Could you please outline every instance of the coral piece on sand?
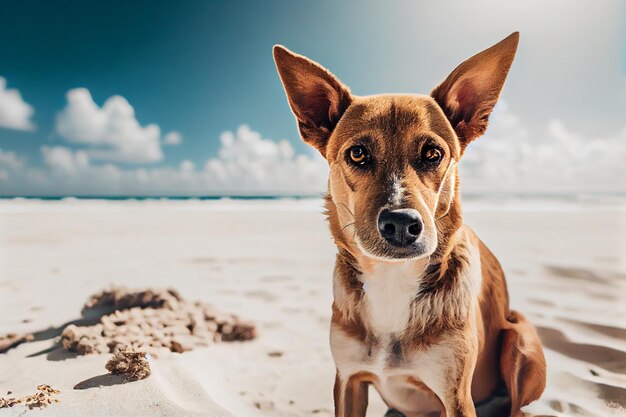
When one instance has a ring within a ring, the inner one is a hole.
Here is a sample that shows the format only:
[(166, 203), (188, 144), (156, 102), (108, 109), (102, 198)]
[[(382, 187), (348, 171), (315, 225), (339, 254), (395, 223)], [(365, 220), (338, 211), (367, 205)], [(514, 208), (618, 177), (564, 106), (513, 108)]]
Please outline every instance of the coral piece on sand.
[(116, 353), (125, 350), (146, 352), (156, 357), (166, 352), (176, 352), (180, 353), (215, 342), (247, 341), (256, 337), (256, 330), (253, 324), (241, 321), (236, 315), (219, 313), (211, 305), (201, 302), (190, 302), (184, 299), (173, 290), (146, 289), (133, 291), (119, 286), (92, 296), (85, 305), (83, 312), (100, 307), (115, 308), (112, 313), (100, 316), (100, 322), (91, 326), (68, 325), (61, 334), (61, 343), (64, 348), (82, 355), (97, 353)]
[(237, 322), (232, 324), (225, 324), (221, 329), (222, 341), (244, 341), (254, 339), (256, 330), (254, 325), (250, 323), (241, 322)]
[(132, 381), (144, 379), (151, 375), (151, 371), (147, 352), (136, 352), (123, 350), (116, 353), (106, 364), (106, 368), (110, 373), (118, 375), (123, 375), (127, 380)]
[(3, 353), (14, 347), (18, 346), (19, 344), (32, 341), (34, 338), (33, 334), (23, 334), (21, 335), (13, 333), (9, 333), (0, 337), (0, 353)]
[(30, 409), (37, 408), (42, 408), (53, 403), (59, 403), (59, 399), (53, 397), (61, 392), (54, 389), (49, 385), (43, 384), (36, 387), (38, 392), (30, 395), (18, 398), (0, 398), (0, 409), (5, 408), (12, 407), (19, 404), (23, 404)]

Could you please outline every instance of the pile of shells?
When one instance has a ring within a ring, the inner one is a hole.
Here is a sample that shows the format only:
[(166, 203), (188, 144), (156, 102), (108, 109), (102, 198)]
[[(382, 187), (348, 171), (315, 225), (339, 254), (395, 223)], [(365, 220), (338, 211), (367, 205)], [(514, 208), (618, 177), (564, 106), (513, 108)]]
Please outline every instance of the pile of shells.
[(184, 300), (175, 290), (132, 290), (122, 287), (115, 287), (92, 296), (87, 302), (83, 310), (83, 316), (93, 315), (96, 310), (109, 310), (108, 314), (102, 314), (98, 323), (91, 326), (67, 325), (61, 335), (61, 344), (65, 349), (82, 355), (97, 353), (115, 353), (126, 350), (147, 352), (154, 356), (168, 352), (183, 352), (191, 350), (197, 346), (205, 346), (214, 342), (244, 341), (253, 339), (257, 334), (253, 324), (241, 321), (237, 316), (218, 312), (211, 305), (201, 302), (191, 302)]

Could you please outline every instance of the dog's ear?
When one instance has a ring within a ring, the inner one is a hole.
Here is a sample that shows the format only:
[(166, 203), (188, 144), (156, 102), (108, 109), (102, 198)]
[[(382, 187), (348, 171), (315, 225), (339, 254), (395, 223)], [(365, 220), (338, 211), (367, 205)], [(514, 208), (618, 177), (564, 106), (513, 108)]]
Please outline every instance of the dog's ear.
[(500, 42), (470, 58), (461, 64), (449, 75), (447, 79), (432, 91), (431, 95), (444, 111), (458, 136), (463, 151), (469, 143), (483, 134), (487, 128), (489, 116), (496, 103), (515, 55), (519, 39), (519, 33), (515, 32)]
[(325, 156), (326, 144), (333, 130), (346, 109), (352, 101), (349, 89), (342, 84), (334, 75), (320, 65), (305, 57), (294, 53), (282, 46), (276, 45), (273, 49), (274, 60), (288, 99), (291, 108), (296, 118), (299, 130), (303, 140), (316, 148)]

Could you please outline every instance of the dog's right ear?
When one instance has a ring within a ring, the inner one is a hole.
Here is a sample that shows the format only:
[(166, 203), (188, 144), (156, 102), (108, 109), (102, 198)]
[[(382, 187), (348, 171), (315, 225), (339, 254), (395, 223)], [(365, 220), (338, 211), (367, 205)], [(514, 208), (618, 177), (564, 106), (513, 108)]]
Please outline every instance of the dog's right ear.
[(497, 101), (514, 58), (519, 40), (519, 33), (515, 32), (500, 42), (470, 58), (461, 64), (449, 75), (447, 79), (432, 91), (431, 95), (443, 110), (455, 131), (461, 144), (461, 154), (469, 143), (483, 134), (487, 128), (489, 117)]
[(296, 118), (302, 139), (319, 150), (325, 156), (327, 142), (333, 130), (346, 109), (353, 100), (348, 88), (341, 83), (334, 75), (320, 65), (305, 57), (294, 53), (282, 46), (276, 45), (273, 49), (274, 60), (288, 99), (291, 108)]

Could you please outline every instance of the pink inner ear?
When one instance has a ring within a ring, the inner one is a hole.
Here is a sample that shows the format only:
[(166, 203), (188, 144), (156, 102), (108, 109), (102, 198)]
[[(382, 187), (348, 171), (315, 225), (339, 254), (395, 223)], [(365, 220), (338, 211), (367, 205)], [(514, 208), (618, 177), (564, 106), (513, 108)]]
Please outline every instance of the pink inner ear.
[(307, 101), (300, 103), (300, 105), (309, 121), (314, 126), (328, 126), (331, 121), (332, 110), (335, 99), (331, 90), (325, 83), (312, 81), (303, 86), (302, 98)]
[(302, 98), (306, 98), (306, 102), (300, 104), (307, 118), (312, 125), (318, 127), (329, 128), (338, 122), (342, 111), (341, 106), (341, 97), (334, 87), (320, 80), (305, 83), (307, 84), (303, 86)]
[(337, 94), (333, 92), (329, 92), (328, 95), (329, 95), (328, 99), (330, 103), (328, 110), (328, 117), (331, 124), (333, 125), (337, 124), (341, 115), (342, 110), (340, 108), (340, 102), (341, 104), (340, 98)]
[(456, 102), (455, 105), (457, 106), (454, 112), (457, 123), (461, 121), (469, 122), (470, 121), (479, 105), (480, 99), (476, 85), (468, 78), (462, 80), (456, 88), (453, 96)]

